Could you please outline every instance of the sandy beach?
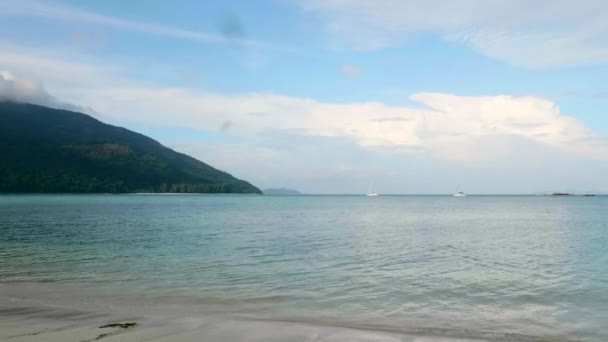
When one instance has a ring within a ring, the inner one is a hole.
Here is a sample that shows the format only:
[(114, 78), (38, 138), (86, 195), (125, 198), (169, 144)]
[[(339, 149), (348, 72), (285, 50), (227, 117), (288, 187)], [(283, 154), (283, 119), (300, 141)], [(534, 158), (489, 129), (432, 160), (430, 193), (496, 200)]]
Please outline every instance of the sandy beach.
[[(334, 327), (322, 327), (293, 323), (233, 320), (225, 319), (221, 320), (208, 317), (193, 317), (176, 320), (156, 320), (143, 317), (125, 317), (118, 314), (94, 314), (84, 311), (73, 311), (57, 310), (41, 307), (18, 307), (8, 308), (3, 305), (0, 311), (0, 341), (23, 342), (43, 341), (52, 342), (83, 342), (103, 340), (108, 342), (163, 341), (185, 342), (190, 341), (356, 341), (383, 341), (420, 342), (443, 341), (462, 342), (475, 340), (437, 337), (407, 336), (403, 334)], [(137, 322), (136, 326), (128, 328), (116, 327), (100, 328), (104, 325), (117, 322)]]
[(459, 330), (437, 328), (400, 328), (370, 324), (343, 324), (331, 321), (282, 319), (257, 316), (253, 313), (247, 315), (233, 314), (221, 306), (177, 303), (144, 302), (130, 300), (123, 296), (114, 296), (62, 285), (27, 283), (0, 283), (0, 341), (21, 342), (88, 342), (93, 341), (116, 342), (157, 341), (170, 342), (219, 341), (244, 342), (278, 341), (293, 342), (315, 341), (324, 342), (353, 341), (364, 342), (477, 342), (506, 341), (531, 342), (573, 342), (579, 340), (510, 334), (496, 334), (491, 332)]
[[(113, 299), (107, 296), (91, 297), (91, 293), (61, 286), (41, 284), (0, 284), (0, 341), (23, 342), (45, 341), (50, 342), (85, 342), (102, 340), (106, 342), (165, 341), (185, 342), (190, 341), (353, 341), (454, 342), (479, 341), (481, 339), (472, 339), (411, 335), (396, 331), (383, 331), (373, 327), (345, 327), (303, 322), (285, 322), (209, 312), (205, 313), (179, 312), (171, 309), (176, 306), (151, 303), (147, 305), (120, 304), (120, 298)], [(117, 323), (135, 325), (127, 327), (115, 326), (103, 327)]]

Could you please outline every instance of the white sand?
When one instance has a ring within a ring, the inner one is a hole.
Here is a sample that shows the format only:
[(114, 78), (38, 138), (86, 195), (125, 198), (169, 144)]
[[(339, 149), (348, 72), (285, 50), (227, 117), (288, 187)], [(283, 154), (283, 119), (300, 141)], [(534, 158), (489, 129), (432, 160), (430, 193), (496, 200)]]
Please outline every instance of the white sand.
[(219, 342), (231, 342), (250, 341), (254, 342), (305, 341), (335, 342), (339, 341), (416, 342), (470, 342), (474, 340), (456, 339), (437, 337), (412, 336), (390, 333), (335, 327), (321, 327), (302, 324), (290, 323), (255, 321), (223, 320), (208, 318), (186, 318), (176, 321), (155, 322), (144, 319), (139, 321), (136, 327), (127, 329), (117, 328), (99, 328), (100, 325), (115, 321), (100, 319), (92, 321), (88, 319), (81, 321), (70, 319), (55, 319), (50, 316), (44, 319), (23, 317), (10, 317), (2, 316), (0, 320), (0, 341), (23, 342), (43, 341), (48, 342), (83, 342), (93, 341), (116, 342), (159, 341), (188, 342), (192, 341)]
[[(254, 342), (305, 341), (334, 342), (338, 341), (423, 342), (464, 342), (473, 340), (423, 336), (415, 336), (394, 332), (378, 331), (301, 322), (287, 322), (262, 320), (198, 311), (192, 311), (191, 307), (184, 311), (181, 304), (168, 306), (155, 303), (146, 303), (142, 305), (125, 304), (123, 300), (112, 300), (116, 297), (93, 296), (89, 293), (42, 284), (0, 284), (0, 341), (19, 342), (43, 341), (48, 342), (83, 342), (96, 341), (111, 342), (164, 341), (185, 342), (189, 341), (220, 342), (250, 341)], [(113, 322), (136, 322), (137, 326), (130, 328), (99, 328)]]

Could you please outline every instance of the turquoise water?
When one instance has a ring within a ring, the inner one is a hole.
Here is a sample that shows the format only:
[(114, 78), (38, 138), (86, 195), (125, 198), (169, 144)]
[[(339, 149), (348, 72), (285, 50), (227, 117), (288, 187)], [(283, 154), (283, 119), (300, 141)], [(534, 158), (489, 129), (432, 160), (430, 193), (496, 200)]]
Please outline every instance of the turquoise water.
[(144, 301), (224, 305), (232, 312), (253, 312), (268, 319), (326, 323), (410, 332), (431, 332), (439, 335), (509, 340), (608, 341), (608, 197), (470, 196), (462, 199), (445, 196), (383, 196), (375, 198), (360, 196), (106, 195), (0, 196), (0, 283), (34, 282), (75, 285), (108, 293), (131, 293)]

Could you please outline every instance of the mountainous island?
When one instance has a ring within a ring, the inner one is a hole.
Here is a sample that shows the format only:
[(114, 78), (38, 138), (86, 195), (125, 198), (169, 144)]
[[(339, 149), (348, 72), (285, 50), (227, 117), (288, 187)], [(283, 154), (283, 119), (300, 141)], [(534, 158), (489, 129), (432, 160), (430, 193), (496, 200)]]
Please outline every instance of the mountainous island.
[(10, 102), (0, 102), (0, 145), (2, 149), (0, 156), (0, 193), (126, 193), (141, 192), (164, 193), (245, 193), (262, 194), (260, 190), (251, 184), (184, 154), (175, 151), (146, 136), (127, 129), (106, 124), (86, 114), (34, 105)]
[(296, 190), (285, 188), (268, 188), (270, 189), (265, 189), (264, 188), (263, 193), (269, 195), (301, 195), (301, 192), (300, 192)]

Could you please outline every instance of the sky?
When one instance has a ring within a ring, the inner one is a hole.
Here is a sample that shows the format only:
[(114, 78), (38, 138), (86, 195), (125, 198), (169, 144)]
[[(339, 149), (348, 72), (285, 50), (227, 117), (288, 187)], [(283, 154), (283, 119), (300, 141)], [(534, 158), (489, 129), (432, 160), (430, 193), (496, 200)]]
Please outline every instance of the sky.
[(211, 1), (118, 0), (88, 1), (0, 0), (0, 100), (14, 100), (85, 112), (105, 122), (141, 132), (178, 151), (183, 152), (263, 188), (286, 187), (309, 193), (366, 193), (373, 181), (373, 191), (385, 194), (444, 194), (459, 191), (483, 194), (521, 194), (559, 192), (608, 193), (608, 23), (605, 19), (608, 3), (602, 0), (509, 0), (299, 0)]

